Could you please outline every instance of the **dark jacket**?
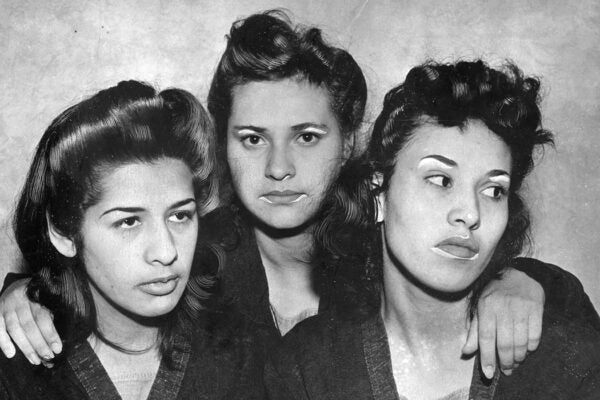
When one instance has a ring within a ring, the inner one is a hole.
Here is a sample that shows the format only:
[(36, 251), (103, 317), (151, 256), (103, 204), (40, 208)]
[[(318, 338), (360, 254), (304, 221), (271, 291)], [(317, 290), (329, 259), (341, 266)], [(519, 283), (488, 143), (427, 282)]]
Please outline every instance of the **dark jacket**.
[[(255, 326), (238, 318), (234, 319), (214, 314), (206, 314), (203, 324), (178, 334), (173, 355), (173, 366), (168, 366), (163, 358), (148, 399), (152, 400), (167, 399), (264, 399), (262, 377), (264, 358), (264, 346)], [(114, 386), (91, 347), (86, 341), (75, 346), (51, 370), (41, 366), (33, 366), (18, 352), (12, 360), (0, 355), (0, 399), (62, 399), (121, 399)]]
[[(285, 337), (281, 346), (268, 359), (265, 371), (265, 382), (270, 399), (349, 399), (398, 400), (392, 372), (386, 333), (377, 306), (369, 312), (357, 313), (332, 309), (328, 312), (302, 322)], [(560, 312), (553, 306), (546, 306), (545, 311), (542, 339), (537, 351), (529, 355), (522, 365), (508, 377), (497, 373), (493, 380), (487, 381), (480, 373), (476, 359), (470, 393), (471, 399), (600, 399), (600, 332), (592, 325), (599, 319), (596, 312), (595, 319), (586, 314), (578, 314), (575, 319)], [(540, 261), (528, 259), (519, 259), (522, 268), (545, 268)], [(554, 271), (554, 266), (545, 266)]]

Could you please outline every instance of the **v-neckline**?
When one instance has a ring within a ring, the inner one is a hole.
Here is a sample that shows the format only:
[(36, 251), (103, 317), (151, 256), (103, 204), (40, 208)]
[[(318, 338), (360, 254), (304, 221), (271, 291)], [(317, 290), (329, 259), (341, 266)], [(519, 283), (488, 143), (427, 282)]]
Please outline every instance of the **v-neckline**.
[[(396, 384), (394, 379), (390, 352), (387, 334), (380, 313), (378, 312), (364, 320), (361, 325), (361, 333), (363, 344), (363, 350), (365, 358), (368, 376), (371, 384), (372, 395), (375, 400), (400, 400), (401, 398), (397, 390)], [(485, 400), (492, 400), (500, 377), (499, 369), (496, 368), (494, 376), (491, 381), (484, 377), (480, 371), (479, 364), (479, 356), (477, 355), (474, 362), (473, 373), (469, 393), (469, 399), (474, 398)]]
[[(123, 400), (94, 350), (86, 340), (76, 345), (67, 357), (67, 361), (90, 400)], [(158, 400), (166, 398), (175, 399), (180, 389), (190, 356), (191, 346), (190, 341), (181, 335), (176, 335), (172, 359), (172, 369), (167, 365), (167, 361), (163, 358), (160, 363), (159, 368), (154, 378), (147, 400)]]

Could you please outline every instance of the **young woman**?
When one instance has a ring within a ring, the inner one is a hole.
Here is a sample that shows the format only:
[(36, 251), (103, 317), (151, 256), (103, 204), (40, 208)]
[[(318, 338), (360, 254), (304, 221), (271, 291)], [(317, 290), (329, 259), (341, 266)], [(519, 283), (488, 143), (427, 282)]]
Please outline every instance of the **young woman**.
[(27, 289), (28, 297), (53, 312), (57, 329), (64, 341), (64, 350), (52, 369), (32, 365), (22, 356), (0, 360), (0, 397), (4, 399), (113, 399), (263, 398), (261, 344), (252, 336), (256, 331), (222, 313), (205, 311), (219, 266), (218, 246), (207, 239), (205, 214), (217, 205), (217, 188), (213, 137), (209, 116), (192, 94), (174, 88), (158, 93), (150, 86), (132, 80), (102, 91), (63, 112), (49, 125), (38, 146), (15, 214), (15, 231), (18, 244), (33, 273)]
[[(330, 253), (362, 261), (362, 277), (354, 282), (355, 295), (337, 309), (299, 325), (284, 341), (267, 366), (267, 389), (272, 399), (551, 399), (597, 399), (600, 395), (600, 333), (590, 324), (572, 321), (553, 308), (545, 309), (544, 332), (541, 344), (510, 377), (496, 373), (490, 380), (481, 375), (476, 357), (464, 357), (461, 351), (467, 332), (467, 323), (484, 287), (510, 265), (542, 265), (534, 260), (517, 258), (527, 240), (528, 212), (518, 192), (524, 178), (533, 166), (533, 152), (537, 145), (552, 143), (552, 133), (542, 129), (538, 95), (539, 81), (525, 77), (517, 67), (509, 64), (502, 70), (494, 70), (481, 61), (450, 64), (427, 63), (411, 69), (404, 83), (388, 92), (382, 112), (377, 119), (369, 149), (373, 169), (362, 169), (362, 183), (348, 185), (350, 197), (342, 197), (321, 228), (319, 241)], [(354, 233), (371, 230), (373, 241), (362, 250)], [(355, 205), (352, 225), (339, 217), (349, 216), (348, 205)], [(365, 199), (373, 186), (373, 202)], [(362, 214), (355, 212), (359, 204), (365, 205)]]
[[(222, 296), (230, 301), (236, 309), (267, 329), (275, 341), (299, 321), (329, 307), (335, 297), (337, 283), (334, 276), (320, 276), (321, 269), (315, 269), (322, 261), (312, 257), (313, 227), (323, 216), (321, 204), (348, 160), (355, 158), (354, 144), (361, 127), (366, 99), (366, 85), (362, 71), (348, 52), (330, 45), (323, 40), (319, 29), (293, 27), (283, 13), (274, 11), (253, 15), (232, 25), (226, 49), (217, 67), (208, 98), (208, 108), (216, 122), (218, 158), (229, 166), (222, 183), (231, 181), (231, 216), (238, 234), (230, 241), (231, 249), (222, 272)], [(538, 284), (517, 271), (510, 270), (503, 281), (494, 281), (487, 289), (479, 310), (479, 340), (484, 365), (494, 368), (496, 357), (496, 341), (503, 369), (512, 368), (516, 347), (519, 361), (525, 351), (534, 349), (539, 339), (543, 292)], [(21, 291), (13, 288), (4, 295), (0, 308), (6, 327), (17, 344), (33, 362), (39, 362), (38, 355), (52, 357), (54, 351), (60, 350), (60, 341), (46, 312), (35, 305), (23, 304)], [(10, 354), (11, 341), (0, 328), (0, 347)], [(477, 348), (477, 324), (474, 324), (467, 350)], [(560, 303), (562, 290), (546, 285), (553, 299)], [(529, 321), (528, 329), (513, 330), (514, 321)], [(222, 220), (223, 231), (231, 231), (229, 222)], [(579, 310), (581, 302), (575, 301), (572, 308)]]

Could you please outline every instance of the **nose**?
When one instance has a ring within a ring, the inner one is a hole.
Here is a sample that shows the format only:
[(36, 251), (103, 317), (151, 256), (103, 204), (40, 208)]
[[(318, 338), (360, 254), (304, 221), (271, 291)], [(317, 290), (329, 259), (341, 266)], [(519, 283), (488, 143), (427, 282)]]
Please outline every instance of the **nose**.
[(470, 230), (475, 230), (479, 228), (480, 224), (480, 211), (479, 200), (475, 194), (471, 194), (467, 195), (462, 195), (455, 203), (448, 215), (448, 222), (452, 225), (463, 225)]
[(147, 242), (146, 249), (146, 259), (149, 264), (158, 264), (166, 266), (172, 265), (178, 257), (178, 254), (173, 235), (168, 226), (163, 222), (154, 227)]
[(270, 152), (265, 171), (265, 174), (268, 178), (280, 181), (293, 177), (296, 172), (292, 156), (289, 149), (283, 144), (274, 144)]

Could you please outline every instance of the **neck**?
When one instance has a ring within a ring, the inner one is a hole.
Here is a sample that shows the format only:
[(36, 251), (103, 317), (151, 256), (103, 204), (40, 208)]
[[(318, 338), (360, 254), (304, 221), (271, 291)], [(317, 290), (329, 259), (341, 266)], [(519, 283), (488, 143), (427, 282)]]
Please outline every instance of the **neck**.
[(271, 235), (263, 230), (256, 228), (254, 230), (262, 262), (264, 266), (269, 290), (269, 301), (279, 314), (287, 318), (294, 317), (305, 310), (318, 308), (319, 298), (314, 287), (313, 268), (310, 262), (310, 253), (312, 246), (312, 235), (311, 230), (307, 229), (287, 235)]
[(92, 284), (92, 291), (97, 313), (98, 329), (106, 339), (115, 344), (126, 349), (135, 351), (144, 350), (151, 348), (156, 344), (159, 327), (159, 321), (156, 319), (145, 319), (134, 316), (123, 310), (118, 309), (95, 290)]
[(426, 290), (418, 285), (399, 268), (384, 250), (383, 271), (383, 288), (381, 312), (388, 335), (402, 341), (410, 348), (420, 353), (424, 347), (432, 349), (451, 345), (461, 348), (467, 336), (467, 328), (469, 299), (467, 295), (456, 298), (441, 296)]
[(311, 270), (310, 257), (310, 252), (312, 248), (312, 234), (310, 229), (294, 232), (287, 235), (275, 236), (264, 230), (255, 227), (254, 230), (260, 254), (264, 264), (282, 271), (289, 270), (287, 271)]

